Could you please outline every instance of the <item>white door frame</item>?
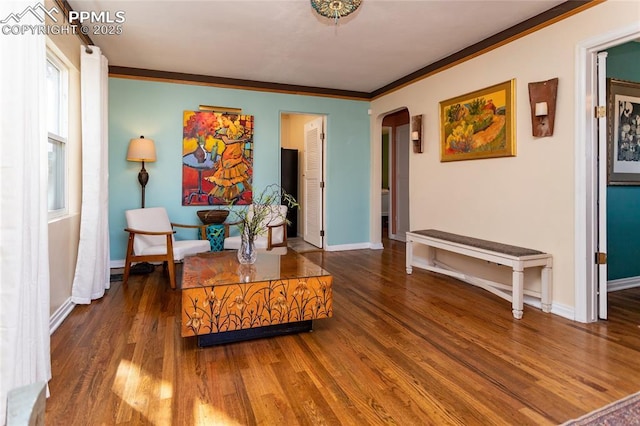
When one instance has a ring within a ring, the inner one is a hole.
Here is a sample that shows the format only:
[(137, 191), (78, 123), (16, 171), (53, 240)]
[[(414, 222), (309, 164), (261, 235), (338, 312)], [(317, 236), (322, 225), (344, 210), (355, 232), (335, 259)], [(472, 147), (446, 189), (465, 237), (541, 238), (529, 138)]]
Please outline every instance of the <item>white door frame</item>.
[(597, 56), (599, 51), (633, 40), (640, 36), (640, 22), (626, 27), (588, 39), (578, 44), (576, 48), (575, 110), (575, 135), (574, 145), (575, 151), (575, 249), (574, 253), (575, 269), (575, 303), (574, 320), (581, 322), (593, 322), (598, 320), (598, 271), (594, 261), (595, 253), (598, 249), (597, 235), (598, 230), (597, 201), (598, 178), (597, 153), (598, 148), (597, 121), (594, 112), (597, 100)]
[[(598, 154), (597, 171), (598, 175), (597, 179), (598, 183), (597, 202), (597, 216), (598, 225), (597, 252), (607, 255), (607, 175), (608, 155), (607, 132), (607, 117), (606, 116), (597, 118), (597, 147)], [(608, 269), (606, 261), (601, 264), (597, 264), (596, 268), (598, 276), (598, 317), (601, 319), (608, 319)], [(599, 107), (607, 107), (606, 68), (606, 63), (607, 51), (597, 53), (597, 83), (598, 99), (597, 103)]]

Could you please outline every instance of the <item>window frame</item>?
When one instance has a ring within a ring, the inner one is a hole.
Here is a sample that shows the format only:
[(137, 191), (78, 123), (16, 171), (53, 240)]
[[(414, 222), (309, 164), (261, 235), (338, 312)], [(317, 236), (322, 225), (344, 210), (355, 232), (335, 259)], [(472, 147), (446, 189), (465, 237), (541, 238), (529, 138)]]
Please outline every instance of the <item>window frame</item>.
[[(59, 133), (50, 132), (48, 119), (47, 121), (47, 151), (51, 145), (62, 147), (62, 165), (54, 171), (61, 181), (58, 186), (62, 192), (62, 207), (58, 209), (48, 210), (48, 216), (49, 220), (59, 218), (67, 215), (69, 211), (69, 183), (68, 148), (69, 108), (69, 67), (47, 46), (46, 59), (47, 63), (49, 63), (59, 71), (60, 75), (58, 87), (58, 98), (57, 102), (58, 114), (58, 121), (57, 125)], [(46, 110), (48, 115), (49, 105), (47, 98), (47, 105)], [(49, 164), (47, 164), (48, 172), (48, 176), (50, 176)], [(47, 87), (46, 97), (50, 95)]]

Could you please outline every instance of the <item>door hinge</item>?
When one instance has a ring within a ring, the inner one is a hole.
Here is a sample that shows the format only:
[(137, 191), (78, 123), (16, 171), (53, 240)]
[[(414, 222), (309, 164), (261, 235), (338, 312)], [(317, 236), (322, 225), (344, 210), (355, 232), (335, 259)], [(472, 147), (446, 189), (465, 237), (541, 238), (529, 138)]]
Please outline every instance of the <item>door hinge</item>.
[(325, 133), (323, 132), (321, 133), (320, 134), (320, 139), (324, 141), (325, 137)]
[(320, 230), (320, 236), (323, 237), (324, 237), (325, 233), (325, 232), (324, 230)]
[(607, 253), (597, 252), (595, 254), (595, 263), (598, 265), (603, 265), (607, 264)]
[(595, 109), (595, 118), (605, 118), (606, 116), (606, 106), (596, 106)]
[(321, 187), (319, 188), (323, 188), (325, 187), (325, 183), (324, 181), (320, 181), (319, 186)]

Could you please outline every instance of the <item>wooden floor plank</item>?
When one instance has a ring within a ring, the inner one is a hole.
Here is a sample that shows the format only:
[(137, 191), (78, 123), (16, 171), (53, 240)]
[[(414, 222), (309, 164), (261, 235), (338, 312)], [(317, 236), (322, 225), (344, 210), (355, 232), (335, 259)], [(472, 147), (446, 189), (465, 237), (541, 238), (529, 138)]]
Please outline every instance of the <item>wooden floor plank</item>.
[(52, 377), (45, 421), (52, 425), (177, 425), (320, 425), (520, 424), (558, 424), (640, 390), (640, 288), (610, 293), (609, 320), (590, 324), (573, 322), (526, 305), (523, 319), (513, 320), (509, 303), (481, 289), (416, 268), (412, 275), (406, 275), (404, 243), (384, 240), (385, 249), (336, 252), (311, 252), (304, 255), (334, 275), (334, 318), (315, 321), (313, 332), (199, 349), (194, 338), (180, 338), (181, 307), (179, 290), (171, 290), (160, 267), (150, 275), (132, 276), (126, 288), (115, 281), (105, 297), (87, 306), (77, 306), (51, 338)]

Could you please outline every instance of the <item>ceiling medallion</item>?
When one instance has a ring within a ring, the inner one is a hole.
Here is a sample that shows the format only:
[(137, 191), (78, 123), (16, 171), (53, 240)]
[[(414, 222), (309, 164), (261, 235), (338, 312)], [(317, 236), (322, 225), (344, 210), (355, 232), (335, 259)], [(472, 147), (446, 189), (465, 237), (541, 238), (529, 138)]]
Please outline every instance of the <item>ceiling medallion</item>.
[(317, 13), (326, 18), (334, 19), (336, 24), (338, 23), (338, 19), (346, 16), (354, 12), (360, 5), (362, 0), (311, 0), (311, 4)]

